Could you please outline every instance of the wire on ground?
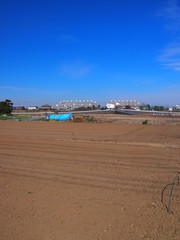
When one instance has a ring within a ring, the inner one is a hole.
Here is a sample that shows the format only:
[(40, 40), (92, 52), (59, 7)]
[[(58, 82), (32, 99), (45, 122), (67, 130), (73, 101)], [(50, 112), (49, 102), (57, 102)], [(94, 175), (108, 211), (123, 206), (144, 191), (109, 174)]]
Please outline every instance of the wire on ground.
[[(161, 196), (161, 201), (165, 206), (168, 212), (169, 214), (170, 212), (170, 208), (172, 197), (172, 195), (175, 183), (176, 183), (176, 179), (177, 181), (178, 186), (179, 184), (179, 176), (177, 176), (179, 175), (175, 176), (175, 178), (173, 182), (174, 183), (167, 184), (162, 191)], [(167, 187), (169, 186), (172, 185), (170, 196), (168, 206), (164, 203), (164, 192)]]

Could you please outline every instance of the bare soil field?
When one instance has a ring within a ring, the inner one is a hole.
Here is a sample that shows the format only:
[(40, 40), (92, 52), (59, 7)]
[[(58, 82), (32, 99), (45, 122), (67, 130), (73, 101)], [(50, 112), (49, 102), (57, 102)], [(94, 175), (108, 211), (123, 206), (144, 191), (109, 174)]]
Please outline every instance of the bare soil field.
[(161, 116), (149, 114), (132, 115), (118, 114), (110, 113), (112, 114), (107, 113), (105, 114), (90, 114), (91, 117), (95, 117), (93, 118), (98, 122), (118, 123), (137, 124), (142, 124), (143, 121), (148, 120), (148, 124), (155, 125), (176, 125), (180, 124), (180, 113), (177, 113), (177, 116)]
[(164, 205), (161, 200), (161, 192), (166, 185), (172, 183), (176, 175), (180, 175), (180, 124), (165, 124), (145, 125), (133, 123), (129, 124), (125, 122), (119, 123), (68, 123), (52, 122), (24, 122), (0, 121), (0, 235), (0, 239), (7, 240), (30, 240), (34, 239), (43, 240), (132, 240), (167, 240), (180, 239), (180, 187), (176, 182), (171, 203), (170, 214), (164, 204), (168, 205), (172, 184), (166, 188), (163, 195)]

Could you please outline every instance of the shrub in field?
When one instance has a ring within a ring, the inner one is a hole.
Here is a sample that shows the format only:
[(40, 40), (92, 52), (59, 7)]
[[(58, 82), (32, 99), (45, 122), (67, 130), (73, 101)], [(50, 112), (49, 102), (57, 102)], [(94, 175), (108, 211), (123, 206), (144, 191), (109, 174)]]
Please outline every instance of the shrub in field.
[(90, 122), (88, 123), (93, 122), (94, 122), (94, 118), (89, 116), (77, 116), (79, 117), (74, 117), (73, 122), (80, 122), (78, 123), (85, 122)]
[(90, 117), (86, 118), (87, 122), (93, 122), (94, 121), (93, 117)]
[(145, 125), (148, 124), (148, 120), (146, 118), (146, 120), (141, 123)]

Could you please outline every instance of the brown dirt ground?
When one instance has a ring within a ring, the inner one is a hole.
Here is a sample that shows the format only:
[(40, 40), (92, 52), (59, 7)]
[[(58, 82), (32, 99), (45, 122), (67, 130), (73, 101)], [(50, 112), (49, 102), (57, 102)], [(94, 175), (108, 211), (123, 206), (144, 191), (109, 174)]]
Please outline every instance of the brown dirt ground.
[(121, 123), (132, 124), (142, 124), (143, 121), (147, 119), (148, 120), (148, 124), (155, 125), (179, 125), (180, 123), (180, 113), (176, 113), (176, 116), (161, 116), (149, 114), (133, 115), (118, 114), (110, 113), (112, 114), (107, 113), (105, 114), (88, 114), (93, 117), (94, 117), (97, 122)]
[[(165, 205), (161, 203), (161, 192), (166, 185), (173, 182), (175, 177), (180, 172), (180, 125), (150, 125), (119, 123), (70, 123), (48, 122), (22, 122), (0, 121), (0, 235), (0, 239), (25, 240), (37, 239), (42, 240), (117, 240), (121, 239), (126, 240), (149, 240), (165, 240), (180, 239), (180, 186), (175, 185), (171, 206), (171, 214), (167, 213)], [(168, 204), (171, 186), (164, 191), (164, 203)]]

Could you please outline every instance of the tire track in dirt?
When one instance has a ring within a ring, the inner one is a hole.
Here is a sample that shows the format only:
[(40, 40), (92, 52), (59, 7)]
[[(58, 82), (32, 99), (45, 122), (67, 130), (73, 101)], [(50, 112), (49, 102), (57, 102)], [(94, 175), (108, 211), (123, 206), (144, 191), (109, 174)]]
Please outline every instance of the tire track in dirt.
[[(2, 174), (13, 175), (17, 177), (33, 178), (47, 181), (49, 180), (70, 185), (81, 186), (85, 187), (100, 188), (108, 190), (115, 190), (128, 192), (129, 191), (143, 193), (152, 194), (150, 193), (158, 194), (159, 196), (159, 192), (157, 189), (157, 185), (156, 187), (149, 185), (149, 183), (142, 182), (137, 187), (137, 183), (135, 180), (127, 181), (128, 180), (122, 181), (117, 181), (117, 178), (115, 181), (104, 179), (104, 180), (100, 177), (96, 177), (90, 178), (86, 176), (85, 178), (82, 178), (82, 176), (72, 175), (73, 174), (65, 175), (61, 175), (61, 176), (57, 173), (53, 173), (49, 171), (45, 172), (41, 170), (41, 171), (25, 169), (23, 168), (19, 168), (1, 167), (0, 169), (0, 173)], [(140, 183), (140, 181), (137, 182)]]
[[(124, 176), (120, 176), (118, 173), (114, 174), (113, 172), (108, 173), (104, 173), (104, 169), (102, 169), (102, 171), (97, 170), (93, 171), (93, 172), (88, 169), (80, 169), (78, 168), (73, 171), (66, 167), (58, 166), (55, 168), (46, 167), (46, 169), (43, 165), (43, 167), (39, 168), (38, 172), (40, 171), (48, 173), (48, 171), (51, 172), (55, 172), (55, 173), (60, 175), (63, 173), (64, 173), (71, 176), (71, 175), (75, 175), (80, 176), (83, 178), (88, 178), (88, 177), (96, 179), (110, 180), (115, 179), (112, 181), (126, 181), (127, 179), (128, 178)], [(18, 164), (14, 165), (12, 163), (10, 168), (19, 169), (29, 170), (36, 173), (36, 167), (34, 164), (34, 163), (30, 165), (26, 163), (26, 168), (22, 165)], [(132, 179), (132, 181), (138, 183), (136, 182), (142, 183), (142, 179), (143, 181), (144, 179), (143, 184), (152, 184), (152, 180), (145, 178), (146, 179), (137, 177)], [(0, 167), (3, 168), (8, 168), (10, 162), (2, 162)], [(156, 181), (156, 183), (160, 184), (164, 183), (161, 181)], [(83, 170), (86, 170), (86, 173), (83, 172)], [(131, 176), (130, 181), (132, 178)]]
[(63, 156), (60, 158), (47, 157), (43, 156), (44, 157), (38, 156), (32, 156), (20, 155), (8, 154), (10, 153), (4, 154), (2, 153), (2, 157), (4, 155), (4, 161), (2, 158), (1, 162), (3, 162), (7, 161), (7, 158), (10, 158), (11, 163), (13, 163), (13, 158), (20, 159), (24, 162), (24, 161), (28, 162), (27, 160), (28, 158), (32, 165), (33, 164), (41, 159), (45, 164), (45, 160), (52, 162), (52, 164), (58, 163), (59, 164), (64, 164), (70, 167), (73, 166), (74, 168), (76, 163), (79, 167), (80, 164), (87, 166), (93, 166), (95, 165), (101, 167), (104, 165), (108, 167), (109, 170), (116, 169), (116, 168), (131, 169), (137, 169), (141, 168), (141, 170), (146, 170), (148, 166), (148, 171), (150, 172), (154, 172), (156, 168), (156, 172), (158, 172), (158, 168), (160, 168), (165, 173), (167, 170), (169, 173), (170, 169), (171, 171), (176, 169), (176, 166), (169, 166), (166, 164), (157, 164), (157, 163), (152, 165), (150, 161), (153, 159), (149, 159), (151, 160), (145, 164), (144, 165), (143, 160), (142, 158), (142, 162), (125, 162), (125, 159), (116, 161), (117, 162), (112, 162), (98, 161), (93, 159), (93, 157), (91, 161), (84, 161), (82, 156), (82, 160), (74, 158), (73, 156), (70, 160), (68, 156)]
[[(127, 187), (134, 189), (134, 185), (136, 186), (136, 190), (139, 191), (146, 188), (147, 193), (152, 187), (154, 190), (154, 182), (146, 182), (146, 179), (142, 178), (140, 179), (134, 178), (131, 180), (127, 179), (127, 176), (125, 180), (114, 174), (112, 170), (117, 170), (118, 167), (120, 167), (120, 172), (125, 170), (126, 168), (131, 169), (141, 169), (144, 173), (148, 165), (148, 172), (151, 172), (149, 168), (152, 168), (152, 174), (156, 168), (157, 173), (160, 168), (162, 174), (162, 169), (164, 169), (163, 174), (168, 173), (170, 169), (174, 171), (174, 167), (166, 167), (161, 164), (157, 165), (153, 165), (143, 164), (144, 160), (143, 158), (141, 163), (134, 162), (128, 163), (124, 161), (120, 163), (115, 162), (111, 162), (112, 160), (108, 162), (104, 162), (94, 160), (90, 161), (86, 161), (78, 159), (69, 159), (69, 155), (71, 156), (75, 154), (71, 152), (66, 152), (66, 155), (63, 155), (61, 159), (53, 158), (50, 152), (49, 158), (45, 157), (37, 156), (33, 156), (5, 153), (6, 159), (1, 160), (1, 168), (8, 170), (20, 172), (20, 176), (24, 172), (29, 173), (28, 176), (31, 177), (39, 177), (36, 175), (43, 175), (43, 179), (45, 178), (50, 179), (53, 177), (57, 178), (60, 177), (61, 181), (65, 183), (68, 180), (73, 182), (78, 185), (83, 180), (84, 186), (95, 186), (96, 184), (99, 186), (104, 187), (110, 184), (110, 188), (119, 188), (119, 185), (126, 183)], [(111, 171), (111, 174), (101, 174), (106, 171), (105, 166), (108, 165), (108, 171)], [(94, 173), (89, 174), (90, 170), (95, 164)], [(156, 180), (156, 188), (162, 187), (162, 181), (160, 185)], [(48, 166), (45, 170), (40, 164), (48, 164)], [(61, 176), (60, 172), (66, 173), (66, 175)], [(78, 158), (84, 157), (77, 153)], [(39, 167), (41, 169), (38, 171), (35, 169)], [(14, 165), (12, 168), (8, 167), (10, 165)], [(22, 167), (23, 164), (25, 164), (26, 168)], [(98, 185), (100, 181), (103, 184)], [(68, 169), (74, 169), (74, 171), (70, 170)], [(41, 153), (41, 151), (37, 153), (39, 154)], [(12, 160), (16, 158), (16, 161)], [(59, 172), (56, 172), (58, 168)], [(63, 181), (65, 177), (66, 181)], [(93, 185), (92, 182), (96, 183)], [(44, 152), (42, 148), (42, 152), (43, 153)], [(29, 168), (26, 167), (29, 165)], [(85, 174), (82, 173), (85, 172)]]
[[(167, 152), (163, 153), (162, 155), (162, 151), (158, 156), (156, 151), (155, 155), (151, 150), (152, 149), (153, 151), (153, 148), (150, 144), (147, 149), (148, 151), (146, 154), (144, 146), (138, 145), (128, 143), (127, 145), (126, 143), (122, 144), (123, 149), (122, 147), (118, 149), (116, 145), (114, 144), (107, 145), (106, 148), (102, 143), (102, 145), (97, 143), (80, 143), (76, 141), (73, 142), (73, 146), (71, 142), (65, 143), (62, 140), (57, 143), (53, 141), (35, 141), (31, 142), (26, 140), (22, 141), (16, 140), (16, 144), (14, 144), (14, 140), (12, 141), (8, 141), (8, 148), (4, 143), (0, 143), (1, 150), (2, 148), (6, 149), (6, 148), (14, 150), (22, 150), (20, 149), (29, 150), (31, 147), (33, 151), (40, 151), (42, 150), (46, 152), (57, 153), (62, 153), (70, 149), (72, 150), (76, 150), (81, 153), (85, 153), (91, 150), (91, 154), (95, 153), (99, 154), (104, 153), (107, 155), (111, 156), (115, 154), (115, 153), (120, 154), (129, 154), (129, 151), (133, 153), (133, 150), (137, 151), (137, 147), (139, 150), (143, 149), (145, 153), (141, 153), (141, 151), (139, 151), (138, 155), (149, 155), (155, 157), (156, 155), (159, 159), (160, 157), (162, 160), (164, 155), (167, 159)], [(98, 144), (98, 148), (93, 148)], [(109, 151), (113, 149), (112, 153)], [(171, 156), (171, 154), (168, 155)], [(128, 147), (130, 146), (131, 148)]]
[[(124, 142), (109, 140), (103, 141), (105, 140), (83, 140), (79, 139), (65, 138), (56, 138), (54, 139), (42, 138), (38, 140), (41, 141), (48, 141), (52, 140), (57, 141), (71, 142), (84, 143), (96, 144), (115, 145), (135, 146), (144, 147), (163, 148), (167, 148), (178, 149), (180, 150), (180, 146), (175, 144), (167, 143), (162, 143), (164, 144), (159, 143), (145, 142)], [(28, 136), (28, 140), (38, 139), (35, 137), (29, 137)], [(16, 139), (27, 139), (27, 138), (23, 137), (19, 137)], [(4, 140), (5, 139), (1, 140), (3, 142)], [(10, 138), (9, 141), (10, 143)], [(22, 142), (23, 144), (23, 141)]]

